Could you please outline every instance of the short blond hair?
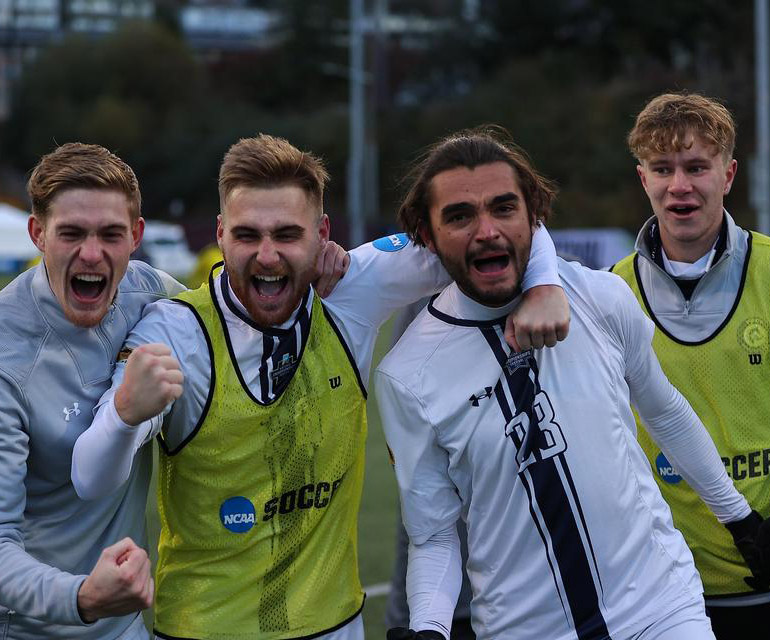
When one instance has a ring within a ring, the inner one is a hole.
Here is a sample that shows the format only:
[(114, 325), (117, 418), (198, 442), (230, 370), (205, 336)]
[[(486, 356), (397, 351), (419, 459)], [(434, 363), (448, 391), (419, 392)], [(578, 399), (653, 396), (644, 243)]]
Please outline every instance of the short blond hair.
[(219, 173), (219, 187), (220, 207), (223, 212), (227, 198), (234, 190), (243, 186), (260, 188), (293, 185), (300, 187), (308, 196), (310, 202), (319, 209), (319, 216), (323, 211), (323, 192), (329, 177), (321, 159), (310, 153), (299, 150), (285, 139), (264, 134), (255, 137), (242, 139), (232, 145), (225, 155)]
[(27, 191), (32, 204), (32, 212), (43, 224), (47, 218), (52, 200), (61, 192), (70, 189), (114, 190), (123, 193), (127, 198), (130, 218), (133, 222), (139, 218), (141, 210), (141, 195), (137, 179), (131, 167), (115, 154), (100, 145), (77, 143), (67, 143), (58, 147), (52, 152), (43, 156), (33, 170), (27, 183)]
[(687, 140), (691, 134), (699, 138), (706, 144), (713, 147), (727, 160), (731, 159), (734, 151), (736, 135), (736, 126), (730, 111), (716, 99), (697, 94), (687, 93), (666, 93), (653, 98), (638, 115), (634, 126), (628, 136), (628, 145), (633, 155), (641, 162), (652, 154), (679, 151), (693, 144)]

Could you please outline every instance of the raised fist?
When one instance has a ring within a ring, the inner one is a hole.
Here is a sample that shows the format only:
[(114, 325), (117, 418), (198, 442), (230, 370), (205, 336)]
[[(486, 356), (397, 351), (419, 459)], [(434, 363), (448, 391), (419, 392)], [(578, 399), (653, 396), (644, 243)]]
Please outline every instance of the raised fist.
[(171, 349), (165, 344), (146, 344), (137, 348), (129, 355), (123, 380), (115, 395), (115, 407), (120, 418), (127, 424), (135, 426), (161, 413), (166, 406), (182, 395), (184, 377), (178, 361), (171, 355)]

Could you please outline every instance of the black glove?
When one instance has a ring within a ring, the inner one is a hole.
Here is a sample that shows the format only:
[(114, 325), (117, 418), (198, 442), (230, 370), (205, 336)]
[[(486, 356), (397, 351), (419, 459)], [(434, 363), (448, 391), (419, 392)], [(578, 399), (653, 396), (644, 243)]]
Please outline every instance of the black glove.
[(445, 640), (444, 636), (439, 632), (432, 630), (415, 631), (404, 627), (398, 627), (387, 630), (387, 640)]
[(735, 544), (751, 571), (752, 576), (743, 578), (753, 590), (762, 591), (770, 589), (770, 519), (765, 521), (758, 512), (753, 511), (750, 515), (743, 519), (726, 525), (733, 537)]

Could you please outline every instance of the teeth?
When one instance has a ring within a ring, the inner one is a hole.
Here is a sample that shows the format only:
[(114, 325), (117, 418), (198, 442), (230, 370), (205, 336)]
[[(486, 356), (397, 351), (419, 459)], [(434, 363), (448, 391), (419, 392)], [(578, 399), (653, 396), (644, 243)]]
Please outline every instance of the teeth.
[(282, 279), (284, 277), (282, 276), (274, 276), (260, 275), (256, 275), (255, 278), (261, 280), (268, 282), (276, 282)]
[(74, 276), (76, 279), (88, 282), (100, 282), (104, 280), (104, 276), (93, 274), (78, 274)]

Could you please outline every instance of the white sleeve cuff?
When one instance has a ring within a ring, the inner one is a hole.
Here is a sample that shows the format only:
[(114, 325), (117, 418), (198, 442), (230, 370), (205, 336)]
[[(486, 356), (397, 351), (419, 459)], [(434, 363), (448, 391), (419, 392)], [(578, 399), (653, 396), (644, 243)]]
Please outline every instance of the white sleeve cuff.
[(522, 292), (537, 286), (548, 285), (562, 286), (558, 273), (558, 263), (554, 244), (544, 225), (540, 224), (534, 228), (529, 260), (521, 284)]
[(455, 609), (462, 582), (462, 563), (459, 539), (456, 522), (448, 527), (434, 534), (422, 545), (409, 544), (408, 566), (406, 581), (407, 596), (410, 613), (410, 628), (418, 631), (425, 630), (434, 630), (449, 638)]

